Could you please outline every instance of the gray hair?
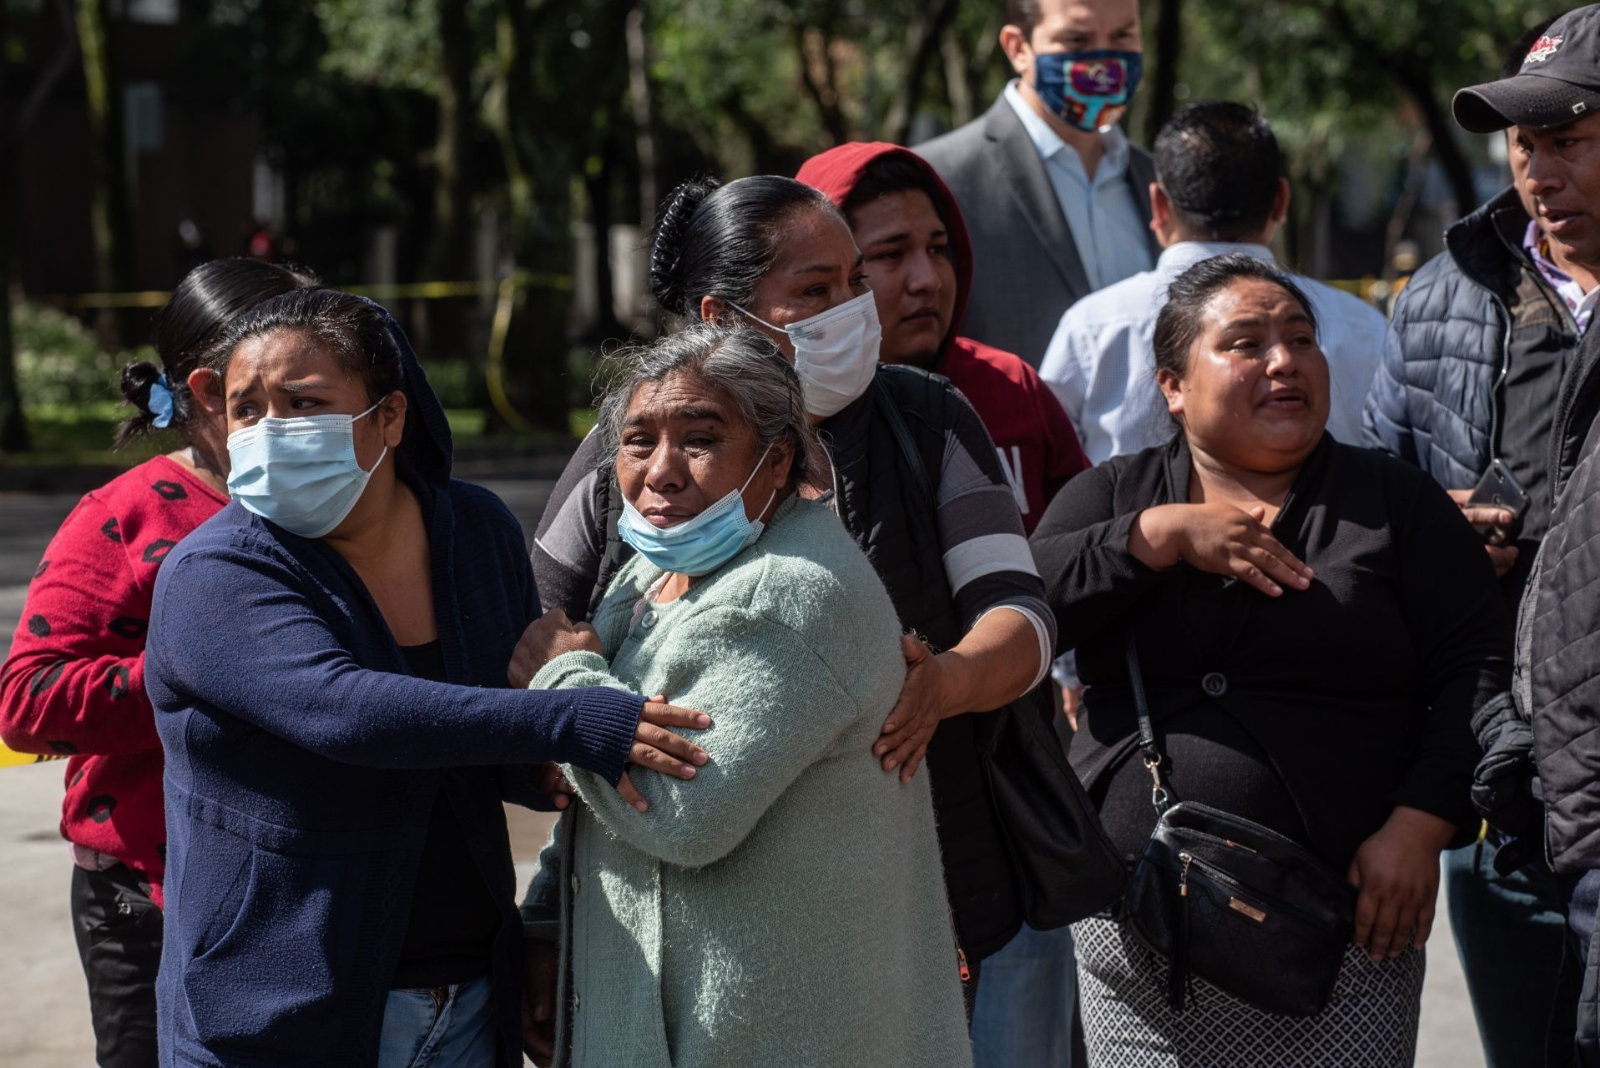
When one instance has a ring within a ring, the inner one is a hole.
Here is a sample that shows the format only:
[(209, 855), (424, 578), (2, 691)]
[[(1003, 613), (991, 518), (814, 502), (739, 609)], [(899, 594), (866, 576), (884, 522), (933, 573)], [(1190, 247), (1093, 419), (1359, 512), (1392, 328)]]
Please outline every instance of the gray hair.
[(768, 336), (748, 327), (698, 323), (647, 345), (630, 346), (606, 356), (609, 384), (600, 405), (596, 430), (607, 456), (615, 455), (629, 404), (639, 387), (685, 372), (726, 398), (754, 432), (761, 449), (787, 440), (793, 455), (791, 480), (830, 483), (830, 464), (806, 412), (800, 379), (777, 345)]

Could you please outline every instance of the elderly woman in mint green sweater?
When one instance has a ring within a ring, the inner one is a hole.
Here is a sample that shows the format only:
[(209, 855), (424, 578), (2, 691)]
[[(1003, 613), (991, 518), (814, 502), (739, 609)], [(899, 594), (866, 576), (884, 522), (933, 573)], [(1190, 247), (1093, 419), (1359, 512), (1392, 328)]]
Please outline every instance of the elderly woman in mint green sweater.
[(625, 356), (621, 383), (603, 404), (599, 431), (615, 446), (617, 482), (627, 503), (620, 533), (638, 554), (618, 575), (590, 628), (552, 612), (526, 636), (519, 655), (541, 662), (533, 688), (608, 686), (659, 694), (708, 713), (711, 723), (692, 737), (711, 757), (688, 781), (648, 776), (622, 792), (580, 768), (566, 769), (581, 801), (559, 823), (523, 913), (561, 916), (561, 960), (533, 941), (524, 1010), (529, 1046), (537, 1061), (581, 1068), (747, 1068), (758, 1065), (946, 1068), (971, 1064), (956, 957), (926, 775), (905, 784), (881, 769), (870, 749), (905, 679), (897, 617), (880, 580), (826, 502), (830, 470), (808, 422), (796, 374), (769, 340), (754, 331), (697, 327)]

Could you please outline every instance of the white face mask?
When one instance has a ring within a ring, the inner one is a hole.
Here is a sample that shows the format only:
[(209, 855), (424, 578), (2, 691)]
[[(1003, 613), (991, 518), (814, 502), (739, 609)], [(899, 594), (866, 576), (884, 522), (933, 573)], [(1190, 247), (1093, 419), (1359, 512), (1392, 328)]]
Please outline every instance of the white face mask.
[(871, 383), (877, 366), (881, 341), (881, 330), (873, 294), (870, 290), (862, 295), (805, 320), (780, 328), (757, 317), (738, 305), (728, 302), (742, 314), (774, 331), (781, 330), (788, 335), (795, 350), (795, 369), (802, 382), (805, 405), (810, 414), (823, 418), (834, 415), (862, 395)]

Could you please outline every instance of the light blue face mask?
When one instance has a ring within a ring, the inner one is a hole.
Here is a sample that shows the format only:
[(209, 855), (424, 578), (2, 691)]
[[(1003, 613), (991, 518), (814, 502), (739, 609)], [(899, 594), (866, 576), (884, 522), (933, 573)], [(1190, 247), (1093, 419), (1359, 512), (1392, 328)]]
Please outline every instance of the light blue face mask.
[[(618, 523), (618, 532), (624, 541), (654, 566), (666, 571), (696, 577), (715, 571), (758, 537), (764, 528), (763, 522), (748, 520), (741, 496), (770, 452), (769, 446), (744, 484), (689, 520), (668, 528), (657, 528), (629, 502), (624, 501), (624, 513)], [(776, 487), (761, 511), (765, 512), (776, 494)]]
[(387, 454), (387, 445), (371, 470), (362, 470), (355, 454), (353, 424), (380, 407), (376, 404), (358, 415), (331, 415), (288, 418), (263, 417), (251, 426), (233, 432), (227, 439), (231, 468), (227, 482), (230, 495), (250, 511), (291, 532), (309, 538), (321, 538), (334, 529), (353, 510), (372, 474)]

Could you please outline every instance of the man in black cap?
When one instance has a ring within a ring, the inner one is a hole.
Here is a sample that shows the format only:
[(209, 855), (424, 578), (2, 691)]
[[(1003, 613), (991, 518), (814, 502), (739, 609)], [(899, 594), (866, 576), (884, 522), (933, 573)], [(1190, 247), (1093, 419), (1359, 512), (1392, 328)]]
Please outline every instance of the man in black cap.
[[(1374, 380), (1364, 416), (1366, 442), (1421, 467), (1452, 493), (1475, 525), (1510, 531), (1503, 544), (1485, 545), (1513, 614), (1521, 602), (1548, 523), (1552, 501), (1548, 457), (1564, 371), (1574, 362), (1595, 304), (1600, 260), (1600, 200), (1584, 193), (1600, 183), (1600, 109), (1600, 59), (1594, 43), (1594, 7), (1529, 32), (1512, 50), (1497, 82), (1464, 90), (1455, 98), (1456, 119), (1475, 133), (1505, 130), (1514, 184), (1446, 233), (1446, 250), (1418, 270), (1396, 303), (1382, 366)], [(1495, 828), (1482, 843), (1445, 854), (1447, 905), (1489, 1068), (1537, 1063), (1531, 1051), (1549, 1044), (1550, 1064), (1569, 1064), (1577, 985), (1560, 983), (1567, 895), (1541, 859), (1537, 805), (1522, 803), (1495, 813)], [(1474, 486), (1497, 463), (1520, 485), (1527, 502), (1516, 517), (1470, 503)], [(1525, 782), (1533, 764), (1527, 750), (1499, 765), (1501, 782)], [(1591, 28), (1581, 42), (1568, 27), (1575, 19)], [(1514, 793), (1526, 803), (1528, 787), (1519, 784)]]
[[(1580, 335), (1576, 346), (1562, 353), (1560, 383), (1547, 411), (1519, 414), (1511, 402), (1517, 352), (1503, 368), (1505, 416), (1497, 449), (1517, 440), (1534, 416), (1551, 421), (1539, 500), (1530, 501), (1524, 522), (1544, 520), (1547, 528), (1536, 560), (1528, 570), (1517, 626), (1515, 707), (1496, 714), (1492, 703), (1473, 725), (1486, 752), (1473, 788), (1474, 798), (1491, 822), (1522, 838), (1524, 851), (1553, 869), (1566, 902), (1571, 947), (1583, 964), (1583, 989), (1578, 1003), (1575, 1050), (1580, 1065), (1600, 1065), (1600, 948), (1595, 945), (1595, 917), (1600, 898), (1600, 574), (1600, 434), (1594, 425), (1600, 410), (1600, 330), (1586, 330), (1600, 291), (1600, 4), (1561, 16), (1534, 42), (1516, 75), (1458, 92), (1453, 105), (1458, 123), (1478, 133), (1511, 128), (1512, 160), (1534, 221), (1525, 246), (1540, 275), (1561, 297)], [(1538, 792), (1532, 789), (1527, 769), (1529, 749), (1536, 758)], [(1542, 827), (1537, 815), (1541, 795), (1545, 812)], [(1517, 843), (1500, 846), (1502, 856)]]

